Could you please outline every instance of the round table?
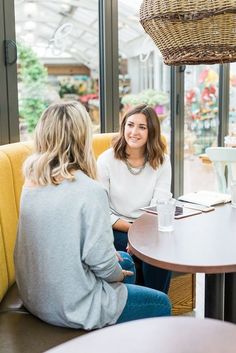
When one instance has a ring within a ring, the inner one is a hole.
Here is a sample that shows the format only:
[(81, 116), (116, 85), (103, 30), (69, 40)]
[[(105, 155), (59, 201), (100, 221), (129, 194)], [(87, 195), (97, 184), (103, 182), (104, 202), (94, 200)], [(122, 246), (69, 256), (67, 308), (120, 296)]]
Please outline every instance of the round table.
[(64, 343), (46, 352), (49, 353), (139, 353), (187, 353), (191, 352), (198, 353), (235, 353), (236, 341), (236, 325), (212, 319), (198, 319), (190, 317), (164, 317), (132, 321), (98, 330)]
[(236, 273), (236, 231), (236, 209), (229, 204), (221, 206), (217, 206), (214, 211), (193, 216), (181, 219), (175, 220), (173, 232), (162, 232), (158, 231), (158, 216), (149, 213), (145, 213), (133, 223), (128, 234), (131, 251), (142, 260), (152, 265), (166, 269), (175, 271), (191, 273), (202, 272), (206, 274), (205, 279), (205, 316), (213, 318), (224, 319), (228, 321), (236, 322)]

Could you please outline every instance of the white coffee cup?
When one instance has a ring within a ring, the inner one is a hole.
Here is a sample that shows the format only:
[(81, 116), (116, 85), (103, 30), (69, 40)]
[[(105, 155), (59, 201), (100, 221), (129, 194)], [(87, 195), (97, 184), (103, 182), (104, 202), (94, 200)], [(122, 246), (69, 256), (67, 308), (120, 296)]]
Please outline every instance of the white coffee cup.
[(231, 203), (232, 207), (236, 208), (236, 180), (234, 181), (232, 181), (231, 184), (230, 188), (231, 194)]
[(164, 232), (169, 232), (174, 230), (174, 220), (176, 204), (176, 200), (173, 198), (169, 198), (171, 199), (159, 199), (157, 202), (158, 223), (158, 230)]

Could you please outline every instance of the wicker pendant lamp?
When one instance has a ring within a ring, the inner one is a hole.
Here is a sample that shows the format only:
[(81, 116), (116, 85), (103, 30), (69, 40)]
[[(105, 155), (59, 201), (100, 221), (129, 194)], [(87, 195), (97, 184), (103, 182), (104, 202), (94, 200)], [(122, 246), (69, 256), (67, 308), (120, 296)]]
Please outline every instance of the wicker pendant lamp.
[(144, 29), (153, 40), (159, 49), (163, 56), (164, 63), (168, 65), (201, 64), (209, 64), (233, 62), (236, 61), (236, 0), (143, 0), (140, 10), (140, 21)]

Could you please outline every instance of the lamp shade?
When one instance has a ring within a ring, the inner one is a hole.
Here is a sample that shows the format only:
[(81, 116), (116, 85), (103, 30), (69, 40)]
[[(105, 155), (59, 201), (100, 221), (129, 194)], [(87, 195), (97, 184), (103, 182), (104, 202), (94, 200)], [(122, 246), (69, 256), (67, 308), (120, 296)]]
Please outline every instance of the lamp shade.
[(164, 63), (168, 65), (201, 64), (207, 64), (224, 63), (236, 61), (236, 0), (143, 0), (140, 9), (140, 22), (146, 32), (153, 40), (163, 56)]

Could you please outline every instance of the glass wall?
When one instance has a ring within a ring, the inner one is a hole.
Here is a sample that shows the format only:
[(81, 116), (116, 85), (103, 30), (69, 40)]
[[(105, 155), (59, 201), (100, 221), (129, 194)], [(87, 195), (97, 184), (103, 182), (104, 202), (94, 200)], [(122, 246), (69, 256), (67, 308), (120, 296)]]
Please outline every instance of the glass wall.
[(15, 1), (16, 35), (18, 50), (18, 84), (20, 127), (20, 140), (29, 139), (39, 117), (44, 108), (54, 101), (60, 98), (65, 100), (76, 99), (85, 105), (91, 116), (95, 132), (100, 132), (99, 109), (98, 76), (99, 61), (98, 38), (98, 0), (93, 0), (89, 2), (81, 1), (76, 6), (74, 1), (26, 1)]
[(162, 132), (166, 137), (170, 144), (170, 67), (164, 65), (159, 51), (149, 37), (145, 33), (139, 22), (139, 11), (141, 0), (134, 0), (129, 3), (123, 0), (118, 0), (119, 54), (119, 84), (120, 104), (120, 117), (133, 106), (143, 103), (153, 106), (157, 113), (161, 122), (162, 128)]
[[(14, 13), (12, 4), (15, 3), (16, 35), (18, 47), (18, 82), (21, 140), (31, 138), (31, 132), (44, 107), (59, 98), (68, 99), (74, 98), (84, 102), (92, 117), (95, 132), (100, 131), (99, 113), (102, 109), (99, 105), (98, 81), (99, 77), (99, 27), (98, 20), (101, 1), (95, 0), (63, 0), (59, 2), (55, 0), (0, 0), (2, 11), (1, 15), (2, 41), (10, 37), (14, 42)], [(217, 108), (225, 107), (223, 112), (227, 117), (229, 112), (229, 136), (235, 135), (235, 114), (236, 66), (233, 62), (230, 66), (230, 80), (225, 76), (224, 82), (219, 83), (219, 65), (203, 66), (187, 66), (185, 72), (185, 89), (183, 93), (183, 74), (176, 75), (181, 77), (180, 84), (173, 88), (178, 79), (173, 75), (171, 76), (172, 98), (172, 111), (173, 137), (177, 136), (177, 143), (171, 148), (175, 182), (177, 193), (205, 189), (215, 189), (214, 173), (211, 164), (202, 163), (206, 146), (217, 145), (217, 136), (222, 140), (227, 133), (227, 125), (221, 126), (225, 118)], [(159, 51), (143, 30), (139, 22), (139, 9), (142, 0), (117, 0), (118, 6), (119, 56), (119, 83), (120, 117), (128, 107), (142, 102), (152, 104), (162, 122), (162, 130), (170, 143), (170, 67), (163, 64)], [(18, 140), (18, 131), (17, 98), (14, 79), (16, 77), (14, 64), (6, 66), (4, 55), (0, 59), (1, 91), (1, 108), (0, 123), (1, 143), (14, 142)], [(103, 54), (113, 68), (118, 61), (117, 55)], [(116, 18), (118, 12), (101, 11), (101, 15), (107, 19)], [(105, 92), (109, 102), (113, 106), (110, 98), (114, 96), (118, 98), (115, 90), (111, 90), (110, 96)], [(116, 32), (117, 27), (116, 21), (112, 22), (110, 32)], [(105, 7), (109, 4), (116, 4), (116, 0), (102, 2)], [(182, 114), (182, 100), (184, 96), (186, 113)], [(118, 114), (107, 114), (107, 119), (117, 118)], [(173, 113), (176, 105), (180, 109), (178, 114)], [(184, 176), (184, 190), (179, 182)], [(184, 142), (184, 158), (182, 156), (182, 142)], [(109, 74), (107, 80), (113, 81)], [(229, 107), (227, 102), (229, 92)], [(184, 168), (181, 167), (184, 159)], [(221, 89), (219, 94), (219, 84)], [(106, 126), (105, 131), (109, 131)]]
[[(230, 66), (230, 73), (229, 92), (229, 136), (236, 138), (236, 63), (231, 63)], [(233, 138), (233, 142), (236, 146), (236, 142)]]
[(206, 147), (217, 146), (217, 140), (219, 121), (218, 111), (219, 97), (219, 65), (213, 65), (207, 66), (203, 65), (193, 66), (186, 66), (185, 75), (185, 90), (184, 94), (185, 100), (185, 112), (184, 135), (184, 193), (195, 191), (202, 189), (212, 190), (216, 190), (216, 185), (215, 174), (213, 170), (212, 165), (208, 159), (204, 156)]

